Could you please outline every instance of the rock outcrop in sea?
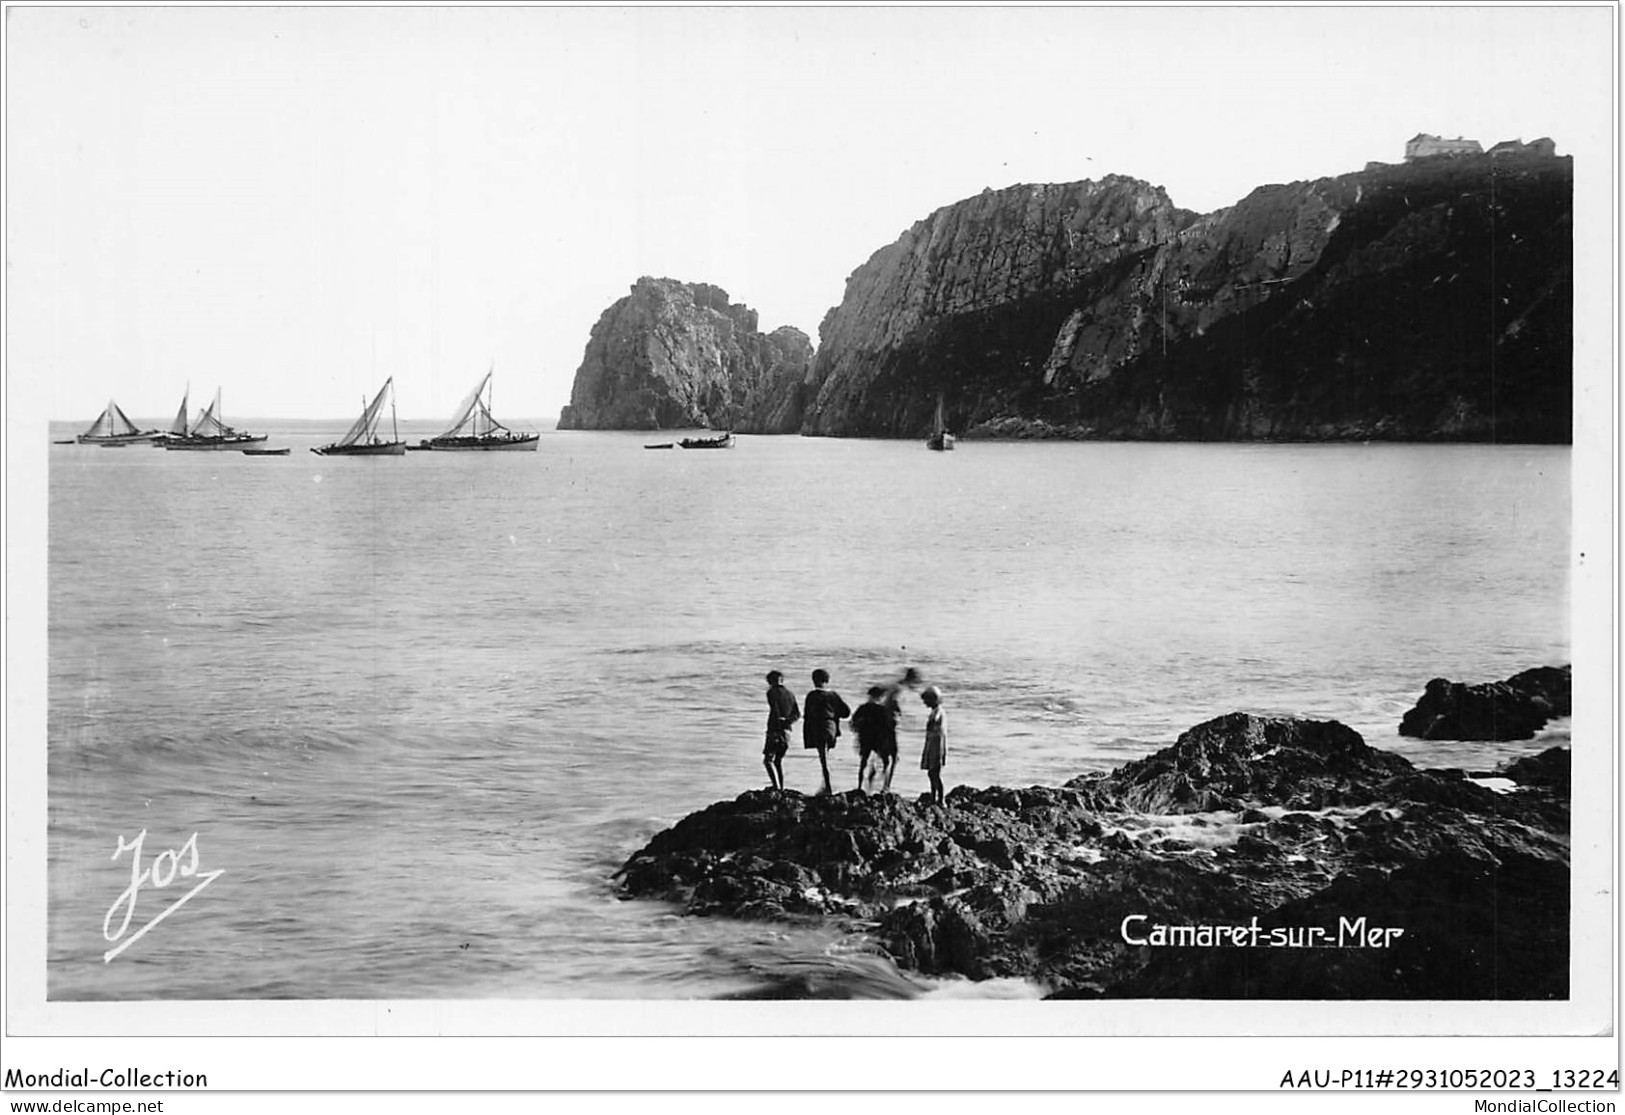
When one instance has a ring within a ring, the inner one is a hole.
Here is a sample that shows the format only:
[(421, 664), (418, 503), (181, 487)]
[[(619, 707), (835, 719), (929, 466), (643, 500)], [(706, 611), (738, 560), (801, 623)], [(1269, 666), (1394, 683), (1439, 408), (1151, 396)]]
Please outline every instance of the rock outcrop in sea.
[(594, 326), (573, 384), (571, 401), (561, 414), (558, 429), (650, 429), (714, 428), (749, 433), (792, 433), (800, 430), (805, 383), (812, 355), (812, 343), (802, 331), (786, 326), (764, 335), (758, 331), (758, 313), (743, 305), (731, 303), (727, 292), (712, 285), (643, 276), (627, 295), (608, 308)]
[(1160, 187), (1125, 177), (991, 190), (932, 212), (850, 275), (843, 300), (822, 321), (803, 433), (845, 436), (924, 436), (941, 395), (949, 428), (965, 436), (1226, 440), (1392, 439), (1568, 443), (1572, 438), (1572, 164), (1544, 143), (1488, 155), (1428, 159), (1317, 180), (1259, 187), (1235, 205), (1204, 216), (1178, 208)]
[(1556, 749), (1498, 772), (1520, 787), (1500, 794), (1456, 770), (1419, 770), (1403, 757), (1371, 747), (1341, 723), (1234, 714), (1194, 727), (1168, 748), (1107, 773), (1086, 774), (1060, 787), (954, 789), (945, 808), (854, 791), (825, 797), (755, 790), (688, 816), (630, 857), (618, 875), (623, 895), (678, 901), (689, 914), (762, 919), (822, 919), (873, 939), (905, 970), (972, 978), (1021, 977), (1043, 985), (1052, 996), (1262, 999), (1563, 999), (1569, 994), (1567, 750)]
[(1438, 678), (1430, 680), (1417, 704), (1404, 714), (1398, 729), (1402, 736), (1432, 740), (1506, 740), (1531, 739), (1550, 719), (1571, 716), (1571, 666), (1541, 667), (1522, 672), (1502, 681), (1471, 685)]

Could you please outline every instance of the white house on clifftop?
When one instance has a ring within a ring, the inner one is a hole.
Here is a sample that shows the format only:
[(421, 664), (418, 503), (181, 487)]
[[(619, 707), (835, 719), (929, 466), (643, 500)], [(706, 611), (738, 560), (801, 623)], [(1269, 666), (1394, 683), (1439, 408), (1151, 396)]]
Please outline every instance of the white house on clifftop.
[(1464, 139), (1460, 137), (1446, 140), (1434, 135), (1419, 133), (1405, 144), (1405, 161), (1409, 162), (1424, 158), (1444, 156), (1473, 155), (1484, 153), (1481, 145), (1475, 140)]

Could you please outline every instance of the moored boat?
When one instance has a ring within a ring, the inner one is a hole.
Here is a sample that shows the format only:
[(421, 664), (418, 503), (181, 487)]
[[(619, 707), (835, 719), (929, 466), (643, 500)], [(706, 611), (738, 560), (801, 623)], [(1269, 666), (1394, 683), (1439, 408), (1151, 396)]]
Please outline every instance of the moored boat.
[(421, 448), (436, 451), (535, 451), (539, 444), (539, 434), (509, 431), (505, 433), (476, 435), (449, 438), (443, 437), (428, 440)]
[(642, 448), (656, 450), (668, 450), (676, 448), (674, 443), (669, 443), (645, 444)]
[(186, 437), (189, 429), (188, 415), (189, 397), (189, 385), (188, 385), (177, 413), (168, 430), (154, 436), (152, 442), (153, 448), (163, 448), (171, 440)]
[(734, 447), (735, 439), (731, 432), (725, 432), (717, 436), (709, 438), (683, 438), (679, 443), (683, 449), (730, 449)]
[(196, 451), (215, 451), (243, 449), (262, 444), (267, 440), (268, 435), (255, 435), (234, 429), (224, 422), (221, 416), (221, 395), (219, 389), (210, 405), (188, 429), (183, 425), (187, 399), (183, 397), (182, 408), (168, 433), (160, 436), (160, 444), (167, 450)]
[(75, 440), (78, 444), (107, 445), (124, 445), (149, 442), (159, 431), (152, 429), (141, 431), (128, 418), (114, 400), (110, 399), (107, 407), (86, 431), (78, 435)]
[(284, 456), (289, 455), (290, 451), (289, 447), (281, 447), (279, 448), (246, 448), (241, 451), (244, 455), (253, 456)]
[[(373, 400), (364, 407), (361, 415), (338, 441), (329, 445), (311, 448), (311, 452), (322, 456), (362, 456), (405, 455), (406, 443), (398, 438), (396, 430), (391, 377), (385, 383)], [(387, 395), (391, 400), (392, 438), (386, 441), (378, 435), (378, 426), (381, 418), (382, 404)]]
[(405, 442), (377, 441), (355, 444), (347, 446), (333, 445), (312, 448), (310, 452), (325, 456), (404, 456), (406, 449)]
[(534, 451), (539, 446), (539, 433), (510, 430), (494, 418), (491, 408), (491, 387), (494, 369), (488, 372), (459, 406), (446, 430), (435, 437), (421, 441), (417, 448), (435, 451)]

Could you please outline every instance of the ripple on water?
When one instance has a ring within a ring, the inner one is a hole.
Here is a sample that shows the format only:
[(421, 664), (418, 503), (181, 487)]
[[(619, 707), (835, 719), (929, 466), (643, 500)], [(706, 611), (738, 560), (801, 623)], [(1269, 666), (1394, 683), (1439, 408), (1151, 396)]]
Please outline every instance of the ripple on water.
[[(1030, 993), (1021, 987), (924, 981), (896, 972), (880, 954), (819, 929), (668, 917), (663, 907), (614, 901), (608, 877), (643, 842), (692, 811), (762, 784), (763, 672), (781, 668), (800, 697), (821, 665), (850, 702), (911, 664), (945, 691), (952, 734), (949, 785), (1050, 785), (1147, 755), (1214, 715), (1265, 708), (1340, 720), (1419, 763), (1481, 771), (1568, 738), (1565, 724), (1524, 745), (1428, 744), (1394, 738), (1398, 718), (1432, 675), (1488, 680), (1567, 657), (1568, 451), (1499, 447), (1266, 447), (977, 444), (974, 468), (945, 475), (914, 443), (759, 438), (732, 455), (653, 461), (636, 436), (549, 435), (533, 461), (474, 462), (428, 453), (382, 468), (342, 468), (302, 453), (337, 431), (290, 435), (300, 457), (273, 471), (236, 463), (53, 454), (48, 525), (49, 990), (52, 997), (707, 997), (769, 993), (882, 998)], [(196, 830), (204, 855), (228, 874), (110, 966), (99, 959), (101, 917), (121, 884), (113, 841), (144, 827), (176, 843)], [(918, 794), (923, 710), (905, 698), (899, 792)], [(813, 789), (818, 765), (797, 747), (785, 764), (793, 789)], [(1208, 847), (1235, 823), (1220, 821), (1164, 830)], [(1459, 607), (1484, 582), (1499, 586), (1496, 609)], [(807, 544), (808, 522), (837, 524), (824, 544)], [(833, 763), (849, 781), (858, 761), (848, 742)], [(877, 476), (910, 499), (875, 499)]]

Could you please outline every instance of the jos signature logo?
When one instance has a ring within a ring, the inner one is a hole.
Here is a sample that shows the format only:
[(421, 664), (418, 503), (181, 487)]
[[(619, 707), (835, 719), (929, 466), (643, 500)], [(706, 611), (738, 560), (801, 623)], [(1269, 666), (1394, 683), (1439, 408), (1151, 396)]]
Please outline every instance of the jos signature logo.
[[(148, 831), (144, 829), (128, 844), (120, 834), (112, 859), (116, 861), (126, 852), (131, 853), (131, 876), (129, 885), (121, 892), (104, 917), (104, 939), (118, 944), (104, 953), (104, 964), (112, 960), (222, 874), (223, 869), (200, 873), (196, 832), (177, 850), (165, 849), (153, 858), (149, 867), (143, 867), (143, 847)], [(135, 915), (141, 888), (149, 882), (154, 889), (162, 890), (170, 886), (178, 878), (196, 881), (186, 893), (152, 917), (126, 938), (126, 934)], [(122, 908), (124, 914), (114, 930), (114, 920)]]

